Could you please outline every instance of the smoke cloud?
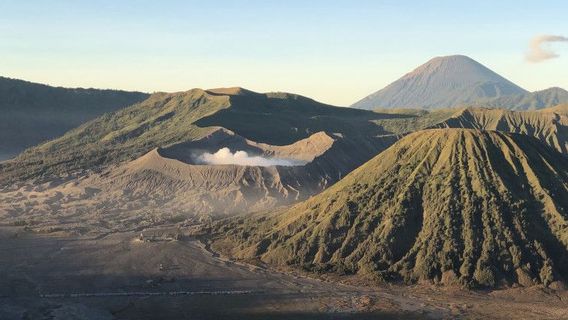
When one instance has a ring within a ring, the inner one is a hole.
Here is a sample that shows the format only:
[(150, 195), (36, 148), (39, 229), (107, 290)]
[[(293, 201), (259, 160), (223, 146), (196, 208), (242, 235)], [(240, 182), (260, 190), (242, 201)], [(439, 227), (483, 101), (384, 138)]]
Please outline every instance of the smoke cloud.
[(551, 59), (557, 58), (559, 56), (552, 51), (546, 48), (543, 48), (544, 45), (551, 42), (568, 42), (568, 37), (561, 36), (555, 35), (542, 35), (536, 37), (532, 39), (529, 45), (529, 49), (526, 55), (526, 60), (533, 63), (536, 63)]
[(200, 155), (197, 159), (199, 163), (214, 165), (225, 165), (230, 164), (246, 166), (297, 166), (307, 164), (303, 161), (290, 159), (268, 158), (259, 156), (249, 156), (247, 152), (243, 151), (237, 151), (233, 154), (229, 148), (225, 147), (212, 154), (207, 152)]

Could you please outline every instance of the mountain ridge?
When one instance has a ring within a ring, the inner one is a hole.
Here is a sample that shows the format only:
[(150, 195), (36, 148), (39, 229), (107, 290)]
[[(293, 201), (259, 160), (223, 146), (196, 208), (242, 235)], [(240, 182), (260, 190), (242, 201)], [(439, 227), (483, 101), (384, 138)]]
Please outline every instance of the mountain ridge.
[(560, 107), (543, 109), (536, 111), (515, 111), (503, 109), (483, 108), (477, 107), (461, 108), (454, 114), (447, 119), (429, 128), (461, 128), (483, 130), (492, 130), (506, 132), (523, 134), (534, 137), (549, 145), (565, 155), (568, 155), (568, 114), (563, 114)]
[(83, 123), (107, 112), (115, 111), (146, 99), (150, 95), (140, 92), (132, 92), (117, 90), (54, 87), (47, 85), (16, 79), (0, 77), (0, 110), (4, 114), (0, 120), (0, 161), (10, 158), (28, 147), (50, 140)]
[(172, 93), (155, 93), (140, 103), (99, 117), (68, 132), (61, 137), (27, 150), (14, 159), (0, 164), (0, 175), (6, 184), (12, 178), (17, 180), (90, 168), (95, 170), (99, 167), (134, 159), (155, 148), (202, 138), (218, 127), (223, 127), (255, 142), (282, 145), (291, 144), (322, 130), (330, 134), (339, 134), (358, 141), (357, 147), (365, 153), (376, 152), (375, 137), (389, 133), (370, 121), (376, 119), (385, 119), (402, 117), (398, 115), (380, 114), (369, 111), (330, 106), (302, 96), (288, 93), (270, 93), (262, 94), (242, 89), (252, 94), (236, 95), (219, 92), (211, 94), (202, 89), (192, 89), (187, 91)]
[(553, 87), (546, 89), (517, 95), (507, 96), (489, 99), (482, 99), (471, 104), (486, 107), (503, 108), (513, 110), (521, 111), (534, 110), (538, 110), (558, 105), (559, 104), (568, 102), (568, 91), (558, 87)]

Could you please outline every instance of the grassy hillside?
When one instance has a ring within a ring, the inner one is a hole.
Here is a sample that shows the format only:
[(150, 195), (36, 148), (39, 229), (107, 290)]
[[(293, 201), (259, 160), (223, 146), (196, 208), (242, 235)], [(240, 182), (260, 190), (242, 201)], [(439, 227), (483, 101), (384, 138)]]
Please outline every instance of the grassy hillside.
[(562, 112), (562, 106), (554, 108), (546, 109), (539, 111), (529, 111), (519, 112), (500, 109), (472, 108), (463, 109), (447, 119), (431, 127), (434, 128), (464, 128), (484, 130), (496, 130), (506, 132), (518, 133), (535, 137), (559, 151), (568, 155), (568, 115)]
[(383, 114), (349, 108), (342, 108), (318, 103), (311, 99), (302, 96), (286, 93), (275, 93), (259, 94), (248, 92), (248, 93), (231, 96), (232, 107), (222, 110), (195, 123), (200, 126), (221, 126), (236, 132), (245, 137), (254, 141), (280, 145), (292, 143), (320, 131), (332, 133), (340, 133), (347, 136), (374, 136), (392, 133), (373, 123), (374, 120), (399, 119), (411, 118), (410, 116), (395, 114)]
[(460, 114), (464, 110), (459, 108), (450, 108), (446, 109), (427, 110), (421, 109), (375, 109), (375, 112), (383, 113), (391, 113), (397, 115), (407, 115), (403, 117), (388, 119), (375, 120), (374, 123), (381, 126), (384, 130), (398, 134), (404, 134), (434, 126)]
[(196, 120), (219, 109), (229, 107), (228, 97), (207, 96), (203, 90), (194, 90), (181, 94), (173, 94), (157, 93), (140, 103), (113, 113), (108, 113), (77, 128), (70, 131), (61, 137), (27, 150), (14, 159), (0, 164), (0, 176), (5, 181), (13, 179), (23, 179), (56, 174), (68, 173), (83, 169), (92, 169), (136, 158), (156, 147), (186, 139), (190, 139), (207, 134), (210, 130), (200, 128), (192, 124)]
[(218, 236), (215, 247), (237, 258), (256, 258), (271, 264), (296, 266), (310, 271), (360, 275), (382, 281), (431, 281), (439, 283), (489, 287), (517, 283), (524, 285), (547, 283), (568, 278), (568, 159), (536, 139), (523, 135), (460, 129), (431, 129), (408, 135), (322, 193), (295, 206), (269, 215), (261, 215), (222, 222), (214, 229)]
[(80, 89), (73, 89), (54, 87), (18, 80), (0, 77), (0, 111), (3, 115), (0, 119), (0, 161), (11, 157), (27, 148), (37, 144), (62, 135), (67, 131), (107, 112), (115, 111), (146, 99), (148, 94), (137, 92), (129, 92), (114, 90)]
[(104, 115), (69, 132), (62, 137), (27, 150), (14, 160), (0, 164), (0, 180), (7, 183), (25, 179), (72, 173), (77, 170), (94, 170), (137, 158), (155, 148), (197, 139), (203, 137), (220, 125), (250, 140), (278, 145), (289, 144), (321, 131), (342, 137), (354, 148), (353, 152), (365, 151), (360, 163), (365, 161), (384, 148), (384, 143), (375, 141), (377, 136), (393, 134), (374, 121), (389, 119), (414, 119), (409, 115), (397, 115), (329, 106), (304, 97), (285, 93), (260, 94), (238, 88), (231, 88), (206, 91), (199, 89), (176, 93), (157, 93), (142, 102), (122, 110)]
[(483, 99), (473, 104), (485, 107), (500, 108), (504, 108), (512, 110), (536, 110), (551, 107), (559, 104), (568, 102), (568, 91), (557, 87), (555, 87), (539, 91), (526, 93), (517, 95), (507, 96), (491, 99)]

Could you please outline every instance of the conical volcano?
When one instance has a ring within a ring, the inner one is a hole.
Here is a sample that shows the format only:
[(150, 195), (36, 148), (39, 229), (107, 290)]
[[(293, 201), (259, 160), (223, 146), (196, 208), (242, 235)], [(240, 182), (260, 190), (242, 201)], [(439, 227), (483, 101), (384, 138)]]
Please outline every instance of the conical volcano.
[(433, 58), (393, 83), (353, 104), (355, 108), (369, 109), (382, 108), (441, 108), (459, 106), (487, 99), (528, 94), (528, 92), (471, 58), (461, 55), (453, 55)]
[(430, 282), (462, 285), (471, 287), (546, 284), (568, 278), (568, 158), (534, 138), (523, 135), (465, 129), (431, 129), (410, 134), (350, 174), (326, 191), (295, 206), (266, 216), (237, 220), (221, 229), (225, 233), (216, 244), (221, 250), (228, 239), (234, 248), (228, 253), (241, 258), (257, 258), (270, 264), (291, 265), (318, 272), (334, 272), (369, 276), (383, 281)]

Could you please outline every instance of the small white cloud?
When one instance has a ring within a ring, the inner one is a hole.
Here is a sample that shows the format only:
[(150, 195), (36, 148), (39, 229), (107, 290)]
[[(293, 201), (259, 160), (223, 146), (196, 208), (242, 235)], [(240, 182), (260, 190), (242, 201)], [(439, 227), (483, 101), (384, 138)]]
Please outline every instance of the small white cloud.
[(228, 147), (219, 149), (216, 153), (203, 153), (197, 159), (199, 163), (214, 165), (228, 165), (230, 164), (246, 166), (294, 166), (303, 165), (307, 162), (289, 159), (269, 158), (258, 156), (249, 156), (247, 152), (243, 151), (237, 151), (233, 154)]
[(547, 48), (543, 48), (547, 43), (554, 42), (568, 42), (568, 37), (561, 36), (555, 35), (542, 35), (533, 38), (530, 42), (528, 51), (526, 55), (526, 60), (533, 63), (536, 63), (551, 59), (557, 58), (558, 56), (556, 53)]

